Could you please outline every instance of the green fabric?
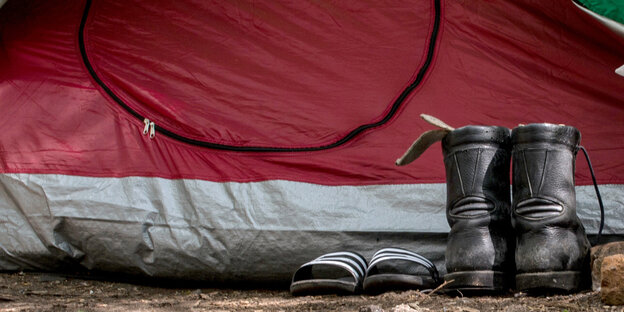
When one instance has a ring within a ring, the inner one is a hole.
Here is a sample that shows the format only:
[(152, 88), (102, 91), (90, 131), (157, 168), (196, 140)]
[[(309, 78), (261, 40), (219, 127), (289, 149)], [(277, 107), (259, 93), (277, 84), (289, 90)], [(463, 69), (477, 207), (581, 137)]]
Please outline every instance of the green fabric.
[(588, 9), (598, 14), (618, 22), (624, 24), (624, 0), (576, 0)]

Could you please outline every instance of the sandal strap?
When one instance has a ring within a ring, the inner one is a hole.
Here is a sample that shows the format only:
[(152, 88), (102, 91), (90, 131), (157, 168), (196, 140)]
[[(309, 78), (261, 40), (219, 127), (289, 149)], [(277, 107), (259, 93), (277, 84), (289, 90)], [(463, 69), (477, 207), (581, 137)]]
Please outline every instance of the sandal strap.
[(407, 261), (418, 264), (424, 267), (429, 273), (435, 282), (438, 282), (440, 280), (438, 271), (434, 264), (431, 261), (420, 255), (411, 251), (400, 248), (384, 248), (375, 253), (371, 261), (367, 270), (367, 277), (375, 269), (377, 265), (385, 261), (389, 261), (398, 260)]
[(404, 254), (415, 257), (421, 259), (425, 262), (430, 266), (435, 267), (435, 266), (431, 261), (424, 257), (414, 252), (402, 248), (392, 247), (388, 247), (390, 248), (385, 248), (381, 249), (378, 251), (373, 255), (373, 259), (377, 256), (379, 256), (386, 253), (397, 254)]
[(347, 251), (341, 251), (339, 252), (334, 252), (322, 255), (323, 256), (318, 257), (318, 259), (336, 258), (345, 258), (352, 259), (357, 262), (357, 266), (362, 270), (359, 271), (364, 272), (368, 266), (366, 259), (361, 255), (358, 253)]
[(311, 278), (312, 270), (314, 266), (322, 265), (338, 267), (343, 269), (349, 273), (353, 277), (355, 284), (359, 285), (362, 281), (366, 273), (366, 262), (362, 256), (353, 252), (336, 252), (334, 253), (325, 254), (300, 266), (294, 274), (292, 281), (293, 283), (299, 281), (309, 279)]

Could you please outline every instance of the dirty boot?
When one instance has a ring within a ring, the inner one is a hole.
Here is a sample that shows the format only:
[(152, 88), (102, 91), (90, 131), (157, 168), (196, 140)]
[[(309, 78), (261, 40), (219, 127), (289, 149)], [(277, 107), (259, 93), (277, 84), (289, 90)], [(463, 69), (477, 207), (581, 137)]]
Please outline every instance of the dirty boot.
[(587, 256), (590, 245), (586, 236), (584, 228), (576, 213), (575, 182), (574, 176), (576, 155), (579, 148), (580, 133), (575, 127), (549, 124), (531, 124), (513, 129), (511, 139), (513, 146), (513, 212), (512, 221), (516, 237), (515, 261), (516, 265), (516, 288), (521, 291), (536, 292), (569, 292), (579, 289), (583, 284), (587, 270)]
[(510, 196), (510, 130), (502, 127), (486, 126), (468, 126), (449, 131), (442, 141), (447, 180), (447, 219), (451, 228), (446, 249), (446, 266), (448, 274), (444, 278), (449, 283), (446, 289), (457, 289), (464, 293), (499, 292), (511, 288), (509, 281), (513, 281), (513, 268), (514, 237), (511, 227), (510, 213), (511, 209)]

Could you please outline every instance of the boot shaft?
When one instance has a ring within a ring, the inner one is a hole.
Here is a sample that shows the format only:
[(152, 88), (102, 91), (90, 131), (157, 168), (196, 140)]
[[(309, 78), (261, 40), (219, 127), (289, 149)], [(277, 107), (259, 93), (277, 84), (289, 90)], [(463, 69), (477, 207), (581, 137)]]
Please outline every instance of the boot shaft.
[(580, 132), (574, 127), (550, 124), (532, 124), (518, 127), (513, 130), (511, 139), (513, 146), (512, 158), (513, 184), (513, 205), (514, 215), (519, 218), (527, 218), (533, 220), (551, 218), (564, 215), (576, 216), (575, 180), (574, 176), (576, 155), (580, 141)]
[(510, 204), (509, 177), (510, 149), (510, 132), (508, 128), (489, 126), (467, 126), (455, 130), (449, 133), (442, 142), (447, 181), (447, 215), (451, 227), (457, 218), (474, 218), (494, 213), (496, 219), (509, 215)]

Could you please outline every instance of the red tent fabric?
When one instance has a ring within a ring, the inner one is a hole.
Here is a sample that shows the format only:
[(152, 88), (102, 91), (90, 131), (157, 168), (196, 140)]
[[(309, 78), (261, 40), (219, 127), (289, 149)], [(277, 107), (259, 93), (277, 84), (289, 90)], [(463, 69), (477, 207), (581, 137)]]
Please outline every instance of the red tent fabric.
[[(2, 134), (2, 168), (4, 172), (60, 173), (93, 176), (155, 176), (169, 178), (196, 178), (214, 181), (252, 181), (283, 179), (333, 185), (356, 184), (444, 182), (440, 153), (432, 152), (410, 168), (397, 170), (392, 163), (420, 132), (430, 127), (418, 118), (419, 113), (429, 113), (456, 127), (468, 124), (492, 124), (512, 127), (518, 123), (545, 122), (572, 124), (581, 130), (584, 144), (590, 151), (600, 183), (623, 183), (624, 161), (620, 155), (624, 146), (624, 110), (622, 106), (624, 80), (611, 72), (622, 60), (623, 46), (581, 14), (563, 2), (530, 5), (519, 3), (443, 3), (436, 43), (429, 43), (434, 21), (434, 4), (417, 1), (400, 5), (349, 3), (319, 5), (307, 3), (289, 4), (186, 4), (163, 2), (94, 1), (86, 19), (84, 35), (86, 57), (106, 86), (136, 112), (163, 128), (190, 139), (229, 145), (296, 148), (322, 146), (336, 142), (358, 126), (380, 121), (423, 65), (429, 45), (434, 44), (435, 54), (424, 78), (388, 123), (362, 132), (341, 146), (318, 152), (282, 153), (231, 152), (195, 147), (158, 134), (153, 141), (142, 135), (144, 123), (127, 112), (106, 94), (89, 73), (80, 54), (78, 35), (85, 4), (72, 1), (20, 1), (3, 7)], [(579, 168), (578, 184), (589, 184), (587, 170)]]

